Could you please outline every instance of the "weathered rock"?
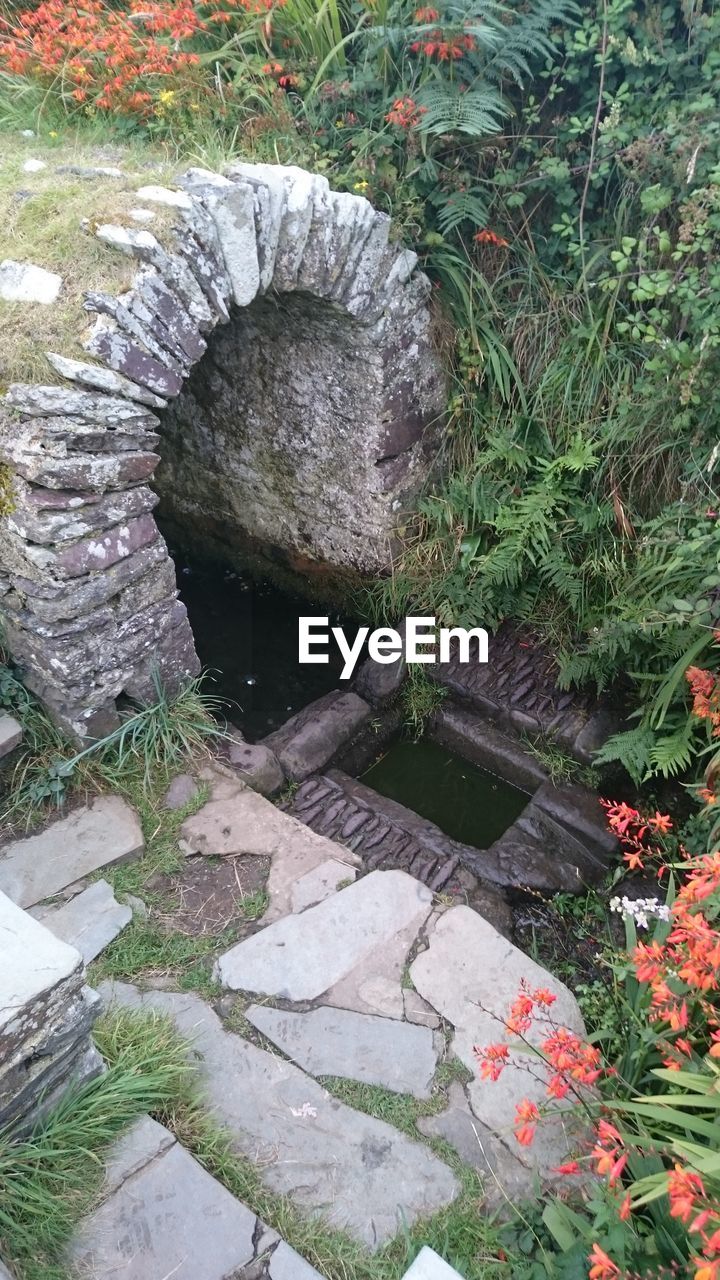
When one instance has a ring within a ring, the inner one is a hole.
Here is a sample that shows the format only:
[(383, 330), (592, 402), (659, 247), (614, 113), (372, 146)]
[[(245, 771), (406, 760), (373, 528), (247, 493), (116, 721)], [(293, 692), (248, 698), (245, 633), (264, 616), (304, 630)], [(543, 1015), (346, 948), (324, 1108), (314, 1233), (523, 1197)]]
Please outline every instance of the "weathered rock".
[(117, 428), (130, 423), (150, 429), (156, 428), (160, 422), (157, 416), (144, 406), (120, 397), (53, 385), (11, 384), (5, 398), (5, 403), (27, 415), (41, 417), (65, 416), (87, 422), (101, 424), (105, 428)]
[(324, 900), (337, 892), (339, 887), (355, 881), (357, 872), (355, 868), (336, 858), (330, 858), (298, 878), (292, 888), (291, 895), (292, 912), (300, 912)]
[(404, 1017), (410, 1023), (434, 1029), (440, 1027), (440, 1019), (430, 1005), (413, 989), (405, 988), (403, 994)]
[(33, 911), (34, 917), (47, 927), (56, 937), (74, 947), (87, 965), (103, 951), (132, 919), (132, 907), (117, 902), (110, 884), (101, 878), (62, 906), (52, 906)]
[(254, 1256), (255, 1215), (238, 1201), (180, 1146), (167, 1130), (146, 1116), (117, 1144), (107, 1171), (102, 1201), (80, 1225), (71, 1244), (68, 1259), (73, 1276), (107, 1276), (120, 1273), (129, 1280), (159, 1280), (170, 1275), (179, 1280), (223, 1280), (238, 1273)]
[(23, 730), (21, 724), (12, 716), (3, 712), (0, 716), (0, 759), (6, 756), (18, 746), (22, 740), (23, 734)]
[(520, 1201), (533, 1199), (536, 1190), (537, 1180), (536, 1173), (521, 1162), (505, 1143), (474, 1115), (467, 1101), (462, 1085), (455, 1081), (450, 1084), (448, 1107), (438, 1114), (419, 1118), (417, 1124), (420, 1132), (428, 1137), (442, 1139), (453, 1147), (463, 1162), (484, 1176), (484, 1203), (490, 1211), (506, 1211)]
[(6, 258), (0, 264), (0, 299), (9, 302), (52, 304), (56, 301), (63, 283), (62, 277), (35, 264), (16, 262)]
[(146, 386), (156, 394), (168, 398), (178, 395), (184, 381), (180, 375), (143, 351), (141, 347), (131, 342), (118, 330), (104, 328), (94, 333), (83, 345), (85, 349), (109, 367), (134, 381)]
[(274, 751), (287, 777), (293, 780), (302, 780), (325, 765), (340, 748), (369, 720), (371, 712), (368, 704), (352, 692), (333, 692), (317, 700), (287, 721), (283, 727), (265, 739), (264, 744)]
[(296, 1063), (313, 1076), (337, 1076), (383, 1087), (392, 1091), (422, 1098), (429, 1098), (437, 1061), (431, 1030), (405, 1022), (328, 1007), (320, 1007), (303, 1014), (253, 1005), (245, 1013), (247, 1020)]
[(40, 546), (55, 546), (60, 550), (64, 544), (133, 519), (154, 509), (158, 501), (157, 496), (146, 486), (103, 496), (86, 494), (70, 500), (68, 505), (54, 508), (47, 503), (47, 491), (35, 489), (18, 478), (15, 485), (15, 506), (8, 520), (8, 528), (22, 538)]
[(144, 324), (153, 322), (156, 339), (183, 363), (191, 364), (200, 358), (206, 349), (206, 343), (196, 323), (191, 317), (177, 293), (169, 286), (158, 272), (150, 268), (143, 268), (135, 278), (133, 288), (127, 299), (127, 304)]
[(203, 1089), (219, 1120), (230, 1129), (237, 1148), (252, 1158), (266, 1187), (291, 1197), (301, 1210), (320, 1217), (329, 1225), (344, 1230), (374, 1250), (401, 1230), (450, 1203), (459, 1189), (451, 1171), (426, 1149), (383, 1122), (346, 1107), (296, 1067), (224, 1030), (218, 1016), (195, 996), (159, 992), (140, 993), (135, 987), (119, 984), (103, 984), (102, 996), (134, 1007), (155, 1009), (171, 1015), (182, 1034), (190, 1038)]
[(475, 711), (450, 701), (440, 706), (433, 718), (433, 738), (478, 766), (496, 774), (531, 794), (547, 780), (547, 773), (540, 763), (526, 750), (515, 736), (506, 734)]
[[(379, 663), (370, 658), (366, 659), (360, 668), (354, 684), (354, 690), (362, 698), (373, 704), (383, 702), (396, 694), (404, 680), (406, 669), (406, 663), (402, 653), (392, 663)], [(397, 629), (402, 638), (404, 634), (404, 622)]]
[(269, 796), (281, 789), (285, 781), (285, 777), (276, 756), (268, 747), (261, 744), (249, 744), (242, 740), (234, 739), (228, 744), (228, 758), (241, 779), (249, 786), (263, 795)]
[(328, 991), (354, 970), (368, 956), (390, 943), (399, 934), (413, 926), (417, 932), (429, 913), (433, 896), (423, 885), (401, 872), (375, 872), (301, 914), (287, 917), (268, 926), (221, 956), (216, 967), (220, 981), (233, 989), (278, 996), (293, 1001), (314, 999)]
[(10, 1124), (28, 1125), (59, 1097), (64, 1088), (102, 1070), (101, 1061), (88, 1036), (99, 1011), (99, 1000), (85, 986), (81, 956), (0, 892), (0, 948), (3, 954), (0, 969), (0, 1038), (3, 1044), (0, 1059), (0, 1127)]
[(198, 782), (191, 776), (187, 774), (180, 774), (173, 779), (165, 794), (163, 801), (163, 808), (170, 810), (176, 810), (184, 808), (195, 799), (199, 792)]
[(20, 906), (30, 906), (55, 895), (62, 889), (101, 867), (137, 856), (143, 851), (144, 843), (140, 823), (133, 809), (119, 796), (103, 795), (65, 817), (55, 820), (40, 834), (13, 841), (6, 845), (0, 858), (0, 890)]
[(110, 224), (103, 224), (95, 231), (99, 239), (126, 254), (154, 266), (170, 288), (178, 294), (192, 319), (196, 321), (201, 329), (206, 331), (213, 328), (216, 318), (186, 262), (177, 255), (169, 254), (149, 231), (121, 227)]
[(284, 1241), (280, 1242), (271, 1254), (268, 1265), (268, 1274), (271, 1280), (321, 1280), (320, 1274), (304, 1259)]
[(184, 192), (152, 184), (137, 189), (136, 195), (139, 200), (169, 207), (188, 210), (192, 208), (192, 200)]
[(512, 1150), (517, 1159), (543, 1176), (565, 1159), (577, 1140), (573, 1122), (559, 1115), (540, 1124), (533, 1146), (523, 1148), (512, 1139), (516, 1104), (525, 1097), (538, 1102), (546, 1100), (546, 1082), (542, 1072), (529, 1071), (527, 1054), (511, 1047), (509, 1059), (497, 1083), (478, 1079), (474, 1048), (499, 1041), (511, 1006), (525, 981), (532, 989), (547, 988), (557, 997), (550, 1014), (537, 1017), (526, 1037), (535, 1044), (556, 1024), (581, 1035), (585, 1030), (576, 1000), (565, 986), (500, 935), (494, 928), (468, 907), (457, 906), (441, 916), (431, 934), (428, 949), (420, 953), (411, 965), (410, 976), (418, 992), (455, 1027), (452, 1049), (475, 1077), (468, 1090), (473, 1113), (492, 1133)]
[(163, 408), (168, 403), (165, 399), (102, 365), (87, 363), (65, 357), (53, 352), (46, 352), (47, 359), (56, 371), (66, 378), (83, 386), (102, 391), (113, 397), (121, 396), (147, 405), (154, 408)]
[(245, 183), (234, 183), (227, 186), (215, 188), (206, 200), (215, 224), (226, 270), (231, 283), (233, 300), (237, 306), (247, 306), (255, 297), (259, 289), (260, 279), (254, 216), (254, 198), (252, 188)]

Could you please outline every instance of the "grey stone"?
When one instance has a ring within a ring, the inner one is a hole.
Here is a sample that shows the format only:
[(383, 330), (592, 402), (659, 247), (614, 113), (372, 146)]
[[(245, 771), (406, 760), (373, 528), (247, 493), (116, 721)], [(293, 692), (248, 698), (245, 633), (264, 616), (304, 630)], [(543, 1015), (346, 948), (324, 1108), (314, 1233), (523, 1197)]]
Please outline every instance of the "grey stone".
[(28, 1127), (74, 1081), (90, 1077), (102, 1069), (101, 1060), (90, 1044), (89, 1034), (99, 1010), (99, 998), (85, 987), (81, 955), (0, 893), (0, 1038), (3, 1044), (0, 1059), (0, 1128), (10, 1124)]
[(53, 352), (46, 352), (47, 359), (56, 371), (69, 380), (92, 389), (99, 390), (113, 396), (121, 396), (147, 405), (154, 408), (163, 408), (168, 403), (165, 399), (102, 365), (90, 364), (63, 356)]
[(4, 712), (0, 716), (0, 760), (12, 751), (21, 743), (23, 735), (23, 730), (21, 724), (12, 716)]
[[(382, 702), (395, 695), (402, 684), (406, 671), (406, 663), (402, 652), (392, 663), (379, 663), (368, 657), (360, 668), (354, 684), (355, 693), (373, 704)], [(405, 631), (404, 621), (397, 629), (402, 639)]]
[(432, 1008), (417, 992), (412, 989), (404, 988), (403, 995), (404, 1016), (409, 1023), (436, 1029), (440, 1027), (440, 1018)]
[(583, 1036), (585, 1027), (575, 998), (564, 985), (499, 934), (488, 922), (466, 906), (457, 906), (442, 914), (431, 934), (428, 949), (416, 956), (409, 973), (417, 991), (455, 1027), (452, 1049), (475, 1077), (468, 1089), (471, 1108), (479, 1120), (515, 1154), (516, 1158), (542, 1176), (566, 1159), (577, 1140), (576, 1122), (568, 1112), (544, 1120), (531, 1147), (522, 1147), (512, 1138), (516, 1104), (526, 1097), (538, 1103), (546, 1101), (546, 1080), (542, 1071), (529, 1072), (527, 1053), (511, 1047), (508, 1062), (497, 1083), (479, 1079), (474, 1046), (484, 1046), (500, 1040), (509, 1009), (525, 981), (532, 988), (549, 988), (557, 996), (550, 1013), (538, 1017), (525, 1037), (534, 1045), (557, 1024)]
[(162, 205), (168, 207), (187, 210), (192, 208), (192, 199), (183, 192), (152, 184), (138, 188), (135, 194), (139, 200)]
[(459, 1273), (445, 1261), (433, 1250), (428, 1246), (424, 1246), (411, 1265), (404, 1274), (403, 1280), (462, 1280)]
[(433, 738), (480, 767), (488, 770), (524, 790), (533, 792), (547, 781), (547, 773), (540, 763), (524, 749), (518, 739), (503, 732), (478, 713), (452, 702), (446, 702), (436, 711), (433, 722)]
[(390, 871), (373, 873), (301, 914), (289, 916), (268, 926), (221, 956), (217, 964), (218, 977), (224, 986), (295, 1000), (315, 999), (341, 981), (369, 955), (388, 944), (399, 934), (413, 926), (417, 932), (429, 913), (433, 897), (425, 887), (402, 872)]
[(268, 1274), (271, 1280), (321, 1280), (320, 1274), (304, 1259), (284, 1241), (280, 1242), (271, 1254), (268, 1265)]
[(169, 254), (149, 231), (126, 228), (104, 223), (95, 230), (99, 239), (126, 254), (154, 266), (162, 276), (168, 286), (179, 295), (191, 318), (197, 322), (200, 328), (206, 331), (213, 327), (216, 319), (201, 289), (186, 262), (177, 255)]
[(62, 277), (35, 264), (17, 262), (6, 258), (0, 264), (0, 299), (9, 302), (52, 304), (56, 301), (63, 283)]
[(99, 868), (137, 856), (143, 851), (144, 844), (141, 827), (136, 813), (121, 797), (104, 794), (65, 817), (53, 821), (42, 833), (7, 843), (0, 861), (0, 890), (20, 906), (26, 907), (53, 896), (68, 885)]
[(177, 1280), (225, 1280), (253, 1259), (256, 1216), (240, 1203), (157, 1123), (146, 1118), (140, 1120), (114, 1153), (105, 1199), (80, 1225), (71, 1244), (68, 1259), (74, 1276), (108, 1276), (120, 1273), (129, 1280), (162, 1280), (171, 1275)]
[(103, 328), (83, 343), (84, 349), (99, 359), (109, 367), (134, 381), (146, 386), (155, 393), (165, 398), (171, 398), (178, 394), (183, 384), (182, 376), (147, 354), (140, 346), (131, 342), (118, 330)]
[(0, 1260), (0, 1280), (14, 1280), (10, 1272), (4, 1265)]
[(132, 519), (153, 509), (157, 504), (158, 498), (148, 487), (144, 486), (102, 497), (88, 494), (78, 504), (54, 509), (44, 504), (45, 497), (38, 501), (38, 495), (48, 492), (34, 489), (18, 478), (15, 485), (15, 507), (8, 519), (8, 528), (23, 538), (41, 546), (55, 545), (59, 550), (65, 542), (83, 538), (92, 533), (106, 529)]
[(229, 743), (228, 754), (231, 763), (242, 780), (255, 790), (267, 796), (279, 791), (285, 783), (285, 777), (276, 756), (268, 747), (261, 744), (251, 744), (235, 739)]
[(98, 956), (132, 919), (132, 907), (117, 902), (110, 884), (101, 878), (63, 906), (52, 906), (41, 910), (36, 916), (54, 935), (75, 948), (87, 965)]
[(234, 183), (214, 190), (207, 203), (216, 227), (225, 267), (231, 284), (233, 300), (237, 306), (247, 306), (255, 297), (259, 289), (260, 279), (254, 213), (254, 197), (252, 188), (244, 183)]
[(176, 810), (184, 808), (199, 794), (198, 782), (189, 774), (181, 774), (174, 777), (165, 794), (163, 801), (163, 808), (170, 810)]
[(147, 407), (120, 397), (53, 385), (11, 384), (5, 397), (5, 403), (27, 415), (45, 418), (61, 415), (92, 423), (99, 423), (108, 428), (117, 428), (130, 423), (152, 429), (158, 427), (159, 419)]
[(619, 847), (617, 839), (608, 829), (599, 796), (588, 788), (577, 785), (554, 786), (546, 782), (535, 794), (534, 803), (580, 838), (586, 846), (607, 864), (618, 852)]
[(263, 743), (274, 751), (287, 777), (298, 782), (323, 767), (342, 746), (350, 742), (355, 733), (369, 720), (371, 713), (369, 705), (352, 692), (335, 692), (318, 699), (289, 720), (282, 728), (269, 736)]
[(191, 364), (200, 358), (206, 349), (206, 343), (196, 323), (189, 314), (178, 294), (169, 286), (158, 272), (150, 268), (143, 268), (135, 278), (132, 291), (127, 298), (127, 305), (145, 323), (153, 322), (156, 339), (183, 363)]
[[(96, 316), (90, 337), (107, 332), (111, 335), (120, 330), (141, 348), (144, 354), (153, 357), (163, 366), (177, 374), (182, 374), (187, 371), (186, 365), (172, 357), (155, 338), (155, 325), (151, 317), (146, 321), (141, 321), (137, 314), (127, 306), (127, 301), (131, 294), (113, 295), (90, 290), (84, 295), (84, 309)], [(85, 349), (92, 350), (87, 344)]]
[(533, 1199), (537, 1184), (536, 1173), (522, 1163), (494, 1133), (473, 1114), (467, 1101), (462, 1085), (455, 1081), (450, 1086), (447, 1108), (438, 1114), (419, 1118), (417, 1124), (421, 1133), (430, 1138), (439, 1138), (451, 1145), (465, 1164), (477, 1170), (484, 1178), (484, 1206), (493, 1211), (506, 1211), (520, 1201)]
[(292, 912), (300, 912), (322, 901), (336, 893), (339, 887), (355, 881), (357, 872), (355, 868), (336, 858), (330, 858), (298, 878), (292, 888), (291, 894)]
[(130, 985), (106, 984), (101, 991), (108, 1000), (170, 1014), (181, 1032), (190, 1039), (203, 1090), (220, 1121), (231, 1129), (235, 1145), (253, 1160), (264, 1183), (273, 1191), (288, 1195), (304, 1213), (320, 1216), (329, 1225), (346, 1231), (372, 1249), (378, 1248), (398, 1232), (452, 1202), (459, 1188), (450, 1170), (429, 1151), (381, 1121), (355, 1111), (335, 1099), (297, 1067), (223, 1030), (219, 1017), (196, 996), (170, 993), (141, 993)]
[(330, 1007), (319, 1007), (303, 1014), (254, 1005), (246, 1011), (247, 1020), (296, 1063), (313, 1076), (337, 1076), (383, 1087), (392, 1091), (420, 1098), (429, 1098), (437, 1060), (431, 1029), (389, 1019)]

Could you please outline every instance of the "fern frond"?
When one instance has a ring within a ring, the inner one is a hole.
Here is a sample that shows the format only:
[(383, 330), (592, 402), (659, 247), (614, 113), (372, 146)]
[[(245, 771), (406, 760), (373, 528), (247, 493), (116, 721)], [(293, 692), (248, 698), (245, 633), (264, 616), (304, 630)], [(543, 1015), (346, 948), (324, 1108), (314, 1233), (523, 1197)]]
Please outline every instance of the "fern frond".
[(418, 93), (417, 102), (423, 109), (421, 131), (433, 135), (452, 133), (462, 133), (475, 137), (496, 133), (502, 128), (502, 119), (509, 114), (498, 92), (491, 88), (475, 89), (462, 93), (452, 85), (433, 85), (425, 85)]

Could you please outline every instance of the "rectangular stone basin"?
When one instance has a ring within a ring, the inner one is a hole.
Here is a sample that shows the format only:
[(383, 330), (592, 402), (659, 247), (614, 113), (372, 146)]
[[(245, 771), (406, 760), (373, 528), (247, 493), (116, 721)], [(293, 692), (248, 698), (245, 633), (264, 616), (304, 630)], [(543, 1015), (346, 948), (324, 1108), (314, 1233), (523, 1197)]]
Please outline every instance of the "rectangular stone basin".
[(530, 800), (529, 794), (497, 775), (470, 762), (428, 737), (417, 740), (400, 736), (361, 776), (361, 782), (388, 798), (405, 806), (434, 824), (449, 837), (463, 844), (485, 849), (495, 842), (520, 815)]

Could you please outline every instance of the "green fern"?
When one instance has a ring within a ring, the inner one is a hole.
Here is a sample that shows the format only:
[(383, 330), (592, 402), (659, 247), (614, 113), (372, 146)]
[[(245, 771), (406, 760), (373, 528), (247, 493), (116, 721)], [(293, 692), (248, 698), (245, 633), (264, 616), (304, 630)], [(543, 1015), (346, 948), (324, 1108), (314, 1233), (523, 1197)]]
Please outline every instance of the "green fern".
[(508, 115), (508, 109), (497, 91), (490, 88), (469, 90), (463, 93), (455, 84), (432, 83), (425, 86), (418, 92), (417, 101), (423, 112), (420, 127), (423, 133), (434, 135), (457, 133), (478, 137), (499, 132), (504, 118)]

